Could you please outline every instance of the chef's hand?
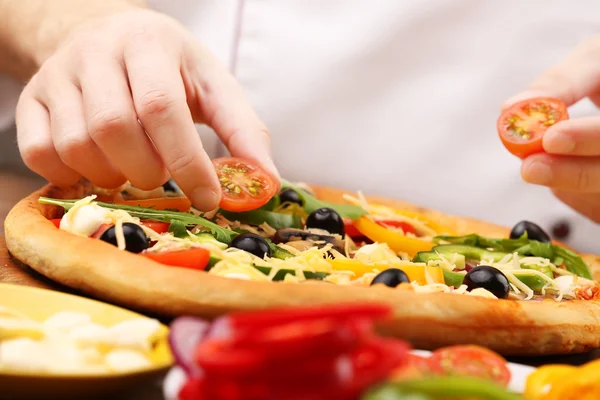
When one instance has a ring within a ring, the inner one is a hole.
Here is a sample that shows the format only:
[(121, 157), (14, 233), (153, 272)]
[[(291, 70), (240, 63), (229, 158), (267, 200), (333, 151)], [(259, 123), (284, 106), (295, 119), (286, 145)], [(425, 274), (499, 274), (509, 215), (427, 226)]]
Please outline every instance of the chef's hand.
[[(559, 199), (577, 211), (596, 222), (600, 222), (600, 116), (572, 119), (559, 122), (548, 129), (543, 138), (544, 153), (532, 155), (523, 160), (521, 172), (523, 179), (530, 183), (548, 186)], [(600, 107), (600, 35), (579, 45), (564, 61), (541, 74), (526, 91), (512, 98), (505, 103), (505, 108), (517, 101), (540, 96), (548, 96), (558, 98), (569, 106), (584, 98), (588, 98)]]
[(141, 8), (92, 19), (80, 23), (46, 60), (24, 89), (17, 107), (18, 144), (24, 161), (29, 168), (55, 184), (66, 185), (75, 183), (83, 176), (100, 187), (116, 188), (128, 180), (135, 186), (145, 190), (159, 187), (171, 176), (197, 207), (205, 211), (216, 207), (220, 199), (220, 186), (210, 159), (204, 150), (193, 121), (209, 124), (234, 156), (251, 158), (276, 174), (276, 170), (270, 157), (270, 140), (268, 131), (247, 101), (241, 88), (235, 80), (207, 49), (195, 41), (179, 23), (160, 13)]

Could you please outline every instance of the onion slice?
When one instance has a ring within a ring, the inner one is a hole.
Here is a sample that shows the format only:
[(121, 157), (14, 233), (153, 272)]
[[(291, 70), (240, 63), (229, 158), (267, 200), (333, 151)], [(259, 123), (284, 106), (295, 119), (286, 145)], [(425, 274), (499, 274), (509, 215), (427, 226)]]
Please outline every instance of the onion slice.
[(198, 377), (203, 374), (201, 370), (194, 360), (194, 353), (198, 344), (204, 337), (210, 325), (207, 321), (197, 318), (184, 316), (176, 319), (170, 324), (169, 341), (170, 347), (176, 362), (185, 372), (190, 377)]

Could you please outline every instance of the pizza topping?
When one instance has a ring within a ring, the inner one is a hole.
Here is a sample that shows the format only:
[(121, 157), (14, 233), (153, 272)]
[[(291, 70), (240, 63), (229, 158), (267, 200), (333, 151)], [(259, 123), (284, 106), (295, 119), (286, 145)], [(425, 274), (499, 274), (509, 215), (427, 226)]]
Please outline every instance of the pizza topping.
[(543, 137), (547, 129), (558, 122), (569, 118), (567, 107), (561, 100), (547, 97), (541, 97), (524, 100), (513, 105), (504, 111), (500, 116), (497, 122), (497, 128), (501, 141), (510, 152), (520, 158), (524, 158), (532, 154), (543, 152)]
[(266, 204), (278, 191), (280, 186), (276, 179), (256, 164), (248, 160), (232, 157), (225, 157), (212, 160), (221, 185), (222, 197), (219, 206), (223, 209), (235, 212), (247, 211), (256, 209)]
[(258, 235), (250, 233), (245, 233), (238, 236), (232, 241), (231, 246), (245, 251), (258, 257), (262, 258), (271, 256), (271, 251), (269, 245), (264, 238)]
[(345, 253), (345, 243), (338, 235), (331, 235), (325, 231), (311, 229), (307, 230), (289, 228), (281, 229), (275, 232), (272, 241), (277, 244), (284, 243), (295, 247), (293, 243), (300, 241), (307, 242), (311, 247), (315, 246), (322, 247), (327, 244), (332, 244), (334, 249), (341, 253)]
[(149, 247), (149, 240), (144, 232), (143, 228), (136, 224), (132, 223), (122, 223), (122, 221), (118, 221), (117, 224), (106, 230), (100, 237), (101, 240), (114, 245), (118, 247), (122, 250), (126, 250), (135, 253), (139, 253), (145, 250)]
[(291, 188), (289, 188), (281, 191), (279, 194), (280, 203), (282, 204), (289, 203), (294, 203), (300, 205), (298, 206), (303, 206), (303, 202), (301, 197), (299, 196), (297, 191)]
[(403, 283), (411, 283), (406, 273), (400, 269), (394, 268), (390, 268), (380, 273), (372, 280), (371, 285), (382, 284), (386, 286), (394, 288)]
[(62, 217), (59, 228), (77, 235), (87, 237), (96, 232), (101, 225), (108, 224), (113, 222), (109, 211), (95, 204), (91, 204), (93, 197), (89, 197), (81, 200), (73, 205), (73, 207)]
[(545, 243), (550, 243), (550, 238), (548, 234), (540, 227), (536, 224), (532, 222), (523, 220), (517, 223), (512, 229), (510, 233), (510, 239), (520, 239), (525, 233), (528, 239), (534, 240)]
[(342, 218), (336, 211), (330, 208), (324, 207), (312, 212), (308, 217), (305, 224), (306, 228), (320, 229), (328, 232), (332, 234), (336, 234), (341, 236), (345, 236), (344, 225)]
[(470, 270), (465, 276), (463, 281), (469, 291), (479, 288), (485, 289), (493, 294), (496, 298), (507, 298), (510, 290), (508, 279), (506, 277), (499, 269), (484, 265), (480, 265)]

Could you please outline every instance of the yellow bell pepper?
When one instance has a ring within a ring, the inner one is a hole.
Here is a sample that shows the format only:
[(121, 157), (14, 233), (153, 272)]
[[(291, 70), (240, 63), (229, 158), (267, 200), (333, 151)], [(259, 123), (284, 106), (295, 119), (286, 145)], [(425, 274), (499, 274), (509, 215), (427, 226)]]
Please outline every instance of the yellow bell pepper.
[(444, 283), (444, 277), (442, 269), (438, 267), (428, 267), (416, 265), (398, 265), (378, 263), (374, 264), (367, 264), (356, 260), (348, 259), (330, 259), (328, 261), (334, 270), (339, 271), (353, 271), (356, 275), (356, 277), (360, 277), (367, 273), (371, 273), (375, 270), (382, 271), (391, 268), (396, 268), (400, 269), (406, 273), (411, 282), (414, 281), (422, 285), (429, 283), (426, 277), (426, 271), (435, 283)]
[(414, 257), (419, 251), (430, 251), (435, 244), (430, 241), (424, 240), (414, 237), (407, 236), (398, 232), (392, 231), (382, 226), (375, 222), (367, 216), (363, 216), (354, 222), (355, 227), (365, 236), (374, 242), (381, 243), (387, 243), (390, 248), (396, 252), (406, 252), (410, 257)]
[(527, 378), (525, 394), (525, 398), (529, 400), (588, 400), (600, 398), (600, 360), (595, 360), (580, 367), (576, 367), (564, 365), (551, 365), (540, 367)]

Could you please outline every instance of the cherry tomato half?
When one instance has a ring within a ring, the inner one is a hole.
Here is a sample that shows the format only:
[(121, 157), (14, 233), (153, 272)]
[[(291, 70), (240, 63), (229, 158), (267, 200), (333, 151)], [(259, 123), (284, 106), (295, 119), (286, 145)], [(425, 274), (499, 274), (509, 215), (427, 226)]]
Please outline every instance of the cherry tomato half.
[(429, 367), (433, 373), (439, 373), (443, 375), (456, 375), (476, 377), (493, 381), (503, 386), (507, 386), (511, 378), (511, 374), (508, 368), (506, 360), (498, 354), (486, 348), (474, 345), (457, 345), (442, 348), (434, 351), (429, 359)]
[(61, 228), (60, 227), (61, 218), (56, 218), (58, 219), (52, 219), (50, 220), (57, 228)]
[(506, 148), (513, 154), (518, 157), (523, 158), (535, 153), (543, 152), (542, 138), (546, 130), (551, 126), (562, 120), (567, 120), (569, 117), (566, 105), (561, 101), (557, 99), (544, 97), (540, 97), (517, 102), (502, 113), (497, 122), (497, 127), (500, 138)]
[(221, 184), (222, 194), (221, 201), (219, 205), (222, 209), (233, 212), (249, 211), (259, 208), (264, 205), (279, 191), (280, 183), (269, 173), (251, 161), (233, 157), (224, 157), (212, 160)]
[(187, 268), (200, 270), (204, 270), (208, 264), (210, 256), (210, 252), (203, 248), (191, 248), (191, 249), (176, 251), (172, 251), (161, 253), (145, 252), (141, 254), (148, 258), (165, 265)]
[(164, 233), (168, 232), (170, 224), (165, 222), (146, 220), (141, 220), (140, 224), (150, 229), (151, 229), (157, 233)]

